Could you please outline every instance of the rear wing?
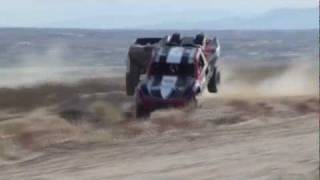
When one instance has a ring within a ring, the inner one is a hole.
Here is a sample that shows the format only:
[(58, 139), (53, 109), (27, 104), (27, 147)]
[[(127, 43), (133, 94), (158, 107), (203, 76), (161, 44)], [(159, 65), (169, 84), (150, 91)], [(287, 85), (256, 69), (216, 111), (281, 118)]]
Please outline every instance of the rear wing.
[(163, 38), (137, 38), (134, 44), (139, 45), (150, 45), (155, 44), (160, 42)]

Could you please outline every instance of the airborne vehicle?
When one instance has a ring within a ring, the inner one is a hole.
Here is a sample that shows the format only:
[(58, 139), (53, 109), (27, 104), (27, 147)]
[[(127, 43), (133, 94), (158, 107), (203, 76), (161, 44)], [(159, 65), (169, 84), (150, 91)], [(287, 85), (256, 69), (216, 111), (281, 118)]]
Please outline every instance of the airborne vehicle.
[[(135, 95), (136, 101), (136, 113), (137, 117), (141, 117), (148, 116), (152, 111), (160, 108), (177, 107), (182, 107), (189, 104), (196, 105), (197, 101), (196, 96), (200, 94), (207, 88), (209, 92), (214, 93), (219, 92), (217, 87), (220, 82), (220, 73), (217, 66), (217, 61), (220, 55), (220, 45), (217, 38), (210, 39), (206, 38), (204, 34), (199, 34), (194, 37), (182, 37), (177, 32), (175, 34), (161, 38), (138, 38), (134, 44), (129, 49), (127, 64), (126, 83), (126, 89), (127, 95)], [(145, 74), (144, 78), (141, 78), (143, 74)]]

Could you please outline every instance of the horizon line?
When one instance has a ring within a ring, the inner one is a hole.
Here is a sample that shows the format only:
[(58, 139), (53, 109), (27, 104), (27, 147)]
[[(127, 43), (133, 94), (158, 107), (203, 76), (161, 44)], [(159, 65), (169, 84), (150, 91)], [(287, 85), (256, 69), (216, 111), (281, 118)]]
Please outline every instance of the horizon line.
[(231, 29), (225, 28), (227, 29), (222, 28), (216, 29), (205, 29), (197, 28), (199, 29), (193, 28), (182, 28), (184, 29), (179, 28), (175, 29), (165, 28), (157, 28), (159, 29), (151, 28), (91, 28), (71, 27), (50, 27), (30, 26), (0, 26), (0, 29), (42, 29), (63, 30), (95, 30), (100, 31), (98, 30), (113, 31), (308, 31), (319, 30), (319, 26), (318, 28), (292, 28), (294, 29), (288, 28), (269, 28), (271, 29), (266, 28), (266, 29), (257, 28), (247, 29), (249, 28), (239, 29)]

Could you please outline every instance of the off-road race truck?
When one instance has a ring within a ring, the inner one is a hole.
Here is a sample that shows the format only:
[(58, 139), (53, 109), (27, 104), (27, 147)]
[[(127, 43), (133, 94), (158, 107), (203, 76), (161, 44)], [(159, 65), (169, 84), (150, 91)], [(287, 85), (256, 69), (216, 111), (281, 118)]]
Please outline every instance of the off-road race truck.
[[(129, 49), (127, 64), (126, 83), (126, 87), (127, 95), (136, 95), (136, 113), (137, 117), (148, 116), (152, 111), (160, 108), (175, 107), (182, 107), (189, 104), (196, 104), (196, 96), (202, 93), (204, 89), (208, 88), (208, 92), (217, 93), (217, 87), (220, 82), (220, 73), (216, 63), (220, 55), (220, 45), (217, 38), (207, 39), (204, 34), (199, 34), (194, 37), (182, 37), (178, 33), (162, 38), (138, 38), (134, 44)], [(140, 81), (141, 74), (147, 75)]]

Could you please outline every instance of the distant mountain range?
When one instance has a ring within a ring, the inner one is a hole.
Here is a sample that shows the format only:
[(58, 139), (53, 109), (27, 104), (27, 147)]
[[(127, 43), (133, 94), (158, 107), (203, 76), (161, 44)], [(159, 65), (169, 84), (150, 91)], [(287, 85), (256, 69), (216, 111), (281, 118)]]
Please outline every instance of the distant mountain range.
[(319, 10), (316, 8), (308, 8), (306, 9), (278, 9), (267, 12), (263, 14), (250, 17), (233, 17), (223, 18), (216, 20), (209, 20), (193, 22), (188, 22), (187, 20), (184, 22), (179, 22), (163, 23), (151, 26), (150, 28), (155, 29), (159, 28), (162, 29), (170, 28), (171, 29), (249, 29), (253, 30), (266, 29), (318, 29), (319, 27)]
[(126, 14), (110, 15), (104, 15), (96, 17), (92, 17), (70, 20), (62, 22), (56, 22), (49, 25), (49, 27), (70, 28), (80, 28), (103, 29), (179, 29), (195, 29), (216, 30), (214, 29), (223, 30), (227, 29), (246, 30), (256, 30), (263, 29), (261, 30), (280, 29), (319, 29), (319, 13), (318, 8), (303, 8), (301, 9), (275, 9), (262, 14), (250, 15), (246, 12), (243, 14), (236, 16), (229, 12), (221, 11), (208, 11), (198, 12), (194, 11), (181, 13), (161, 14), (138, 15), (127, 17), (130, 16)]

